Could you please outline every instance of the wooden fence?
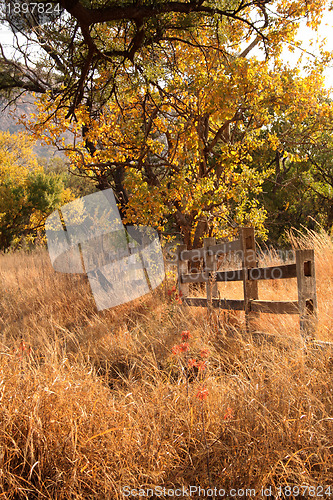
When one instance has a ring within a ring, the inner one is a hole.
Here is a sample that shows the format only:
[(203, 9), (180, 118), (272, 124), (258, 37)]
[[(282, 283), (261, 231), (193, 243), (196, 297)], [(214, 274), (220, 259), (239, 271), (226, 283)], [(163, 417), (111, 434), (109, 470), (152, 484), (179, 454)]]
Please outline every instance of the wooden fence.
[[(317, 306), (314, 253), (313, 249), (295, 250), (296, 263), (269, 267), (258, 267), (256, 255), (254, 228), (241, 228), (239, 239), (217, 245), (214, 238), (205, 238), (203, 248), (188, 251), (186, 245), (178, 245), (177, 252), (177, 259), (179, 292), (182, 297), (183, 304), (191, 306), (208, 307), (233, 310), (245, 310), (246, 326), (248, 330), (252, 329), (252, 322), (259, 317), (261, 313), (286, 314), (299, 314), (300, 320), (300, 329), (302, 336), (306, 338), (313, 337), (317, 322)], [(298, 296), (298, 301), (279, 301), (259, 300), (258, 291), (258, 280), (272, 279), (271, 280), (297, 278)], [(223, 299), (219, 298), (218, 283), (227, 281), (243, 281), (243, 300)], [(242, 265), (240, 269), (224, 271), (218, 271), (217, 266), (219, 256), (231, 253), (235, 252), (241, 257)], [(189, 297), (189, 287), (190, 283), (206, 283), (206, 297)], [(195, 263), (203, 260), (204, 265), (202, 271), (189, 272), (189, 263)]]

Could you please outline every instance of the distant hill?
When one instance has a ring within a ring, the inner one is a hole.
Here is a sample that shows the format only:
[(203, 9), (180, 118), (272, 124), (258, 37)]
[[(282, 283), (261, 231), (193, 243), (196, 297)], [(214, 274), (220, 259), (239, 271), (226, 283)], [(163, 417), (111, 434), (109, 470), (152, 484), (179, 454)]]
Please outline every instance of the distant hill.
[[(18, 124), (15, 120), (15, 116), (19, 116), (23, 113), (28, 115), (35, 111), (34, 99), (31, 95), (27, 94), (17, 99), (16, 103), (8, 106), (8, 101), (5, 97), (0, 97), (0, 131), (8, 131), (12, 134), (25, 130), (23, 126)], [(52, 146), (44, 145), (39, 142), (34, 146), (34, 150), (38, 156), (47, 159), (57, 156), (63, 158), (64, 154)]]

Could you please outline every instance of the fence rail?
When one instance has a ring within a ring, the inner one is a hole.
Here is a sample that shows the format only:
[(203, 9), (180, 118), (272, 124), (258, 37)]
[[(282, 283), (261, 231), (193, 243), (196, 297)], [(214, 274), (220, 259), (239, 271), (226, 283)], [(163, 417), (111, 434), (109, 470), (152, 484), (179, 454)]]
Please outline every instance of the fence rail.
[[(295, 250), (296, 262), (292, 264), (264, 267), (258, 267), (256, 252), (254, 232), (253, 228), (241, 228), (239, 239), (227, 243), (215, 245), (215, 238), (205, 238), (203, 248), (188, 251), (186, 245), (178, 245), (177, 252), (178, 280), (179, 292), (182, 296), (183, 305), (245, 311), (247, 329), (251, 330), (255, 319), (259, 318), (260, 313), (281, 314), (298, 314), (300, 318), (300, 332), (306, 338), (313, 336), (317, 322), (317, 306), (314, 249)], [(298, 301), (281, 301), (259, 300), (258, 291), (258, 280), (264, 280), (289, 279), (297, 277)], [(219, 299), (218, 282), (242, 281), (244, 299)], [(235, 270), (217, 271), (218, 258), (232, 252), (240, 252), (243, 267)], [(189, 297), (189, 284), (206, 283), (206, 297)], [(204, 269), (199, 272), (189, 272), (189, 264), (203, 259)]]
[[(256, 267), (246, 270), (247, 274), (247, 280), (251, 281), (254, 280), (265, 280), (270, 279), (274, 280), (278, 279), (297, 278), (297, 273), (296, 264), (291, 264), (287, 265), (283, 265), (261, 268)], [(243, 281), (244, 277), (244, 269), (235, 269), (237, 270), (217, 271), (214, 279), (216, 282), (237, 281)], [(208, 281), (211, 273), (206, 270), (196, 274), (194, 273), (185, 274), (181, 275), (181, 283), (203, 283)]]

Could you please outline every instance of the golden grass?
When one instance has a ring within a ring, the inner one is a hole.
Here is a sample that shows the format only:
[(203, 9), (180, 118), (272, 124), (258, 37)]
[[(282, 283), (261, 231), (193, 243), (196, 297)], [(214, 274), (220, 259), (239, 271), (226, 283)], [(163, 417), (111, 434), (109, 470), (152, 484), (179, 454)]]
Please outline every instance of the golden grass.
[[(140, 488), (195, 486), (225, 488), (256, 488), (258, 498), (261, 487), (315, 486), (332, 484), (333, 420), (333, 367), (331, 349), (305, 349), (300, 340), (297, 317), (262, 315), (258, 327), (272, 335), (259, 341), (244, 332), (243, 314), (220, 313), (220, 318), (209, 318), (203, 309), (184, 308), (170, 300), (166, 292), (172, 285), (171, 281), (148, 296), (97, 314), (86, 278), (53, 272), (45, 250), (39, 249), (31, 253), (6, 254), (0, 257), (0, 421), (0, 498), (97, 499), (121, 499), (123, 487)], [(333, 242), (326, 234), (307, 233), (306, 237), (292, 236), (293, 246), (315, 246), (319, 321), (317, 338), (333, 342)], [(260, 299), (295, 300), (297, 296), (295, 279), (260, 283)], [(172, 355), (172, 347), (180, 342), (183, 329), (191, 332), (190, 351), (178, 356)], [(199, 359), (202, 348), (208, 348), (207, 368), (202, 371), (185, 369), (189, 358)], [(221, 296), (232, 297), (240, 293), (231, 283), (220, 285)], [(261, 258), (264, 263), (276, 262), (278, 257), (273, 252)], [(203, 385), (208, 391), (208, 399), (201, 400), (196, 396)]]

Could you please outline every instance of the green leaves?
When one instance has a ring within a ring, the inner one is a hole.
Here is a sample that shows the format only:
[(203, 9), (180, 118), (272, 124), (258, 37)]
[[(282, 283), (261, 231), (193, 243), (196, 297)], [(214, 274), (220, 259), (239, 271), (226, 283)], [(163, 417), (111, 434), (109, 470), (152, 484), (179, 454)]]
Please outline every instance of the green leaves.
[(70, 196), (70, 192), (65, 190), (61, 176), (45, 173), (42, 168), (38, 166), (37, 160), (32, 150), (32, 142), (23, 134), (13, 135), (6, 133), (0, 133), (0, 249), (7, 249), (14, 240), (18, 240), (23, 236), (37, 234), (36, 231), (42, 230), (43, 222), (47, 215), (64, 202), (66, 196)]
[(27, 193), (27, 203), (34, 209), (46, 214), (51, 212), (56, 207), (61, 205), (62, 198), (62, 194), (64, 187), (61, 177), (54, 174), (47, 174), (40, 171), (28, 176), (26, 187)]

